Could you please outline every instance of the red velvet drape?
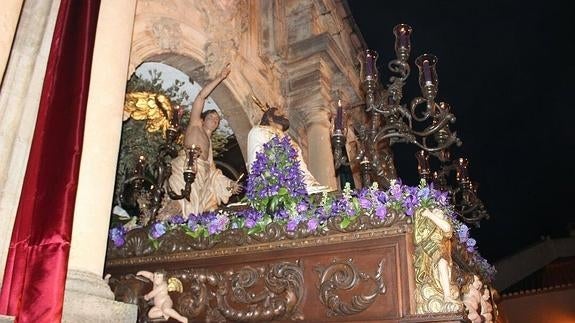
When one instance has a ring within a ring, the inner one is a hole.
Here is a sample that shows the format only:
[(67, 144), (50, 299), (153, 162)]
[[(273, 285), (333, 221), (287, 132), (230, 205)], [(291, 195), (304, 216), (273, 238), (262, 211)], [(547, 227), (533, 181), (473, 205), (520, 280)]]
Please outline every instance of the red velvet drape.
[(11, 241), (0, 297), (0, 313), (16, 317), (17, 322), (57, 322), (61, 320), (68, 259), (70, 247), (75, 199), (77, 186), (92, 57), (100, 0), (62, 0), (60, 6), (49, 56), (36, 125)]

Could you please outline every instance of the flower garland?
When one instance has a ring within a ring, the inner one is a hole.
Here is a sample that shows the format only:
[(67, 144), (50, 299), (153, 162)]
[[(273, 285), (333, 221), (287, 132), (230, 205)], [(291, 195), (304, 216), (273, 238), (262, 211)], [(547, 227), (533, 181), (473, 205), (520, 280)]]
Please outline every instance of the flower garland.
[[(152, 244), (157, 247), (159, 238), (171, 230), (180, 229), (193, 238), (216, 236), (224, 231), (232, 229), (244, 229), (249, 235), (261, 232), (272, 222), (285, 226), (285, 231), (293, 232), (302, 225), (310, 232), (322, 231), (326, 226), (328, 218), (341, 217), (339, 224), (343, 230), (354, 222), (361, 214), (384, 220), (391, 212), (413, 216), (418, 209), (427, 208), (438, 208), (445, 212), (454, 225), (454, 231), (459, 242), (490, 277), (495, 274), (495, 269), (477, 253), (476, 241), (469, 237), (469, 228), (458, 220), (449, 199), (448, 193), (436, 190), (432, 184), (427, 184), (423, 179), (417, 187), (404, 186), (399, 180), (391, 182), (389, 189), (382, 191), (375, 182), (371, 187), (353, 190), (347, 182), (340, 196), (323, 193), (319, 202), (311, 198), (306, 191), (296, 152), (288, 136), (281, 138), (276, 136), (263, 146), (263, 150), (258, 152), (247, 181), (245, 201), (248, 207), (236, 212), (222, 210), (189, 215), (187, 220), (181, 215), (175, 215), (165, 221), (158, 221), (151, 224), (148, 230), (148, 236)], [(122, 247), (126, 240), (125, 236), (132, 229), (138, 226), (132, 220), (130, 225), (115, 225), (110, 231), (110, 237), (115, 247)]]

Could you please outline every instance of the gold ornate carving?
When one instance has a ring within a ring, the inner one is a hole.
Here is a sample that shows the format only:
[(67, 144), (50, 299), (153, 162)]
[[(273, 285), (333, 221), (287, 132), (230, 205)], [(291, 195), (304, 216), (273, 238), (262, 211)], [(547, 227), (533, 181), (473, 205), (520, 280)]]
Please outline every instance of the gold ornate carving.
[(459, 290), (452, 278), (451, 238), (453, 229), (451, 224), (444, 212), (438, 209), (431, 210), (425, 209), (415, 213), (415, 260), (414, 264), (415, 268), (416, 288), (415, 296), (416, 300), (416, 313), (421, 314), (425, 313), (456, 312), (462, 311), (463, 307), (459, 299)]
[(174, 291), (181, 293), (183, 292), (183, 285), (181, 281), (177, 278), (173, 277), (170, 277), (168, 280), (167, 285), (168, 283), (168, 290), (169, 292)]
[[(328, 309), (326, 314), (331, 317), (356, 314), (365, 310), (374, 303), (378, 295), (385, 293), (386, 289), (383, 280), (383, 259), (379, 262), (378, 267), (373, 277), (363, 272), (358, 271), (350, 258), (346, 261), (341, 261), (333, 260), (332, 264), (324, 268), (319, 266), (314, 269), (320, 274), (320, 284), (319, 288), (320, 300)], [(337, 291), (358, 289), (362, 281), (372, 281), (374, 285), (368, 294), (355, 295), (351, 297), (350, 304), (343, 301)]]

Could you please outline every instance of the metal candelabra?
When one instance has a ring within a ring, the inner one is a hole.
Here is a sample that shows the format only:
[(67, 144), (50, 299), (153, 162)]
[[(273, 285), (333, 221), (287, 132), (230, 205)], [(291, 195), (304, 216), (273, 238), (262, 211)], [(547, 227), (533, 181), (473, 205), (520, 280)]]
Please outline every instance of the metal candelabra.
[[(171, 162), (173, 158), (177, 157), (179, 148), (175, 141), (181, 136), (181, 131), (178, 120), (172, 122), (166, 131), (166, 141), (160, 145), (157, 155), (154, 162), (150, 168), (150, 172), (145, 171), (148, 169), (144, 156), (140, 156), (135, 168), (131, 173), (132, 175), (123, 182), (123, 188), (132, 183), (134, 189), (129, 192), (129, 194), (136, 195), (146, 195), (146, 207), (150, 218), (157, 216), (166, 193), (171, 200), (190, 199), (191, 186), (195, 179), (197, 168), (197, 159), (200, 155), (201, 151), (199, 147), (194, 146), (185, 149), (186, 158), (183, 173), (185, 187), (178, 192), (174, 192), (168, 182), (169, 179), (172, 174), (172, 167)], [(124, 191), (122, 198), (134, 201), (137, 200), (137, 196), (126, 196)]]
[[(467, 175), (467, 161), (461, 157), (454, 163), (449, 160), (449, 150), (453, 145), (460, 146), (461, 141), (448, 125), (455, 123), (455, 117), (450, 111), (450, 106), (444, 102), (435, 102), (439, 84), (436, 67), (438, 60), (433, 54), (424, 54), (416, 58), (415, 62), (419, 72), (418, 82), (421, 90), (421, 96), (415, 97), (407, 104), (403, 103), (403, 90), (410, 73), (409, 59), (411, 50), (411, 26), (400, 24), (394, 27), (396, 58), (389, 62), (388, 68), (394, 75), (389, 78), (389, 83), (385, 86), (381, 85), (379, 72), (377, 68), (378, 53), (369, 49), (359, 53), (360, 69), (360, 77), (365, 95), (365, 106), (366, 122), (354, 124), (353, 129), (358, 138), (359, 147), (357, 159), (360, 164), (360, 170), (363, 187), (369, 186), (373, 182), (377, 182), (382, 187), (389, 187), (390, 181), (397, 178), (391, 146), (398, 142), (412, 144), (422, 149), (418, 156), (420, 176), (433, 183), (441, 189), (449, 191), (457, 210), (464, 221), (478, 225), (480, 220), (488, 216), (482, 203), (476, 195), (477, 185), (471, 183)], [(346, 142), (345, 129), (343, 122), (343, 110), (339, 102), (332, 135), (332, 141), (336, 169), (347, 163), (343, 151)], [(429, 155), (440, 160), (441, 168), (432, 173), (428, 161)], [(453, 172), (457, 173), (457, 180), (450, 180)]]

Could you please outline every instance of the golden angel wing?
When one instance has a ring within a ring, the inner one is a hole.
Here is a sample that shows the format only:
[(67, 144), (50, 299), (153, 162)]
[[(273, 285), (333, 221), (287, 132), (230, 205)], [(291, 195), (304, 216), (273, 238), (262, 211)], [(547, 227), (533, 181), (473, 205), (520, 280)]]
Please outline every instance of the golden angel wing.
[(155, 132), (161, 130), (163, 134), (170, 125), (169, 119), (170, 120), (173, 113), (173, 109), (169, 98), (161, 94), (146, 92), (133, 92), (126, 94), (124, 109), (124, 112), (134, 119), (137, 120), (146, 120), (146, 128), (148, 132)]
[(183, 292), (183, 285), (181, 281), (177, 278), (173, 277), (170, 277), (168, 280), (168, 290), (169, 292), (174, 291), (181, 293)]

